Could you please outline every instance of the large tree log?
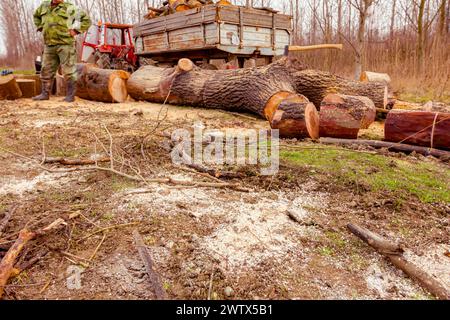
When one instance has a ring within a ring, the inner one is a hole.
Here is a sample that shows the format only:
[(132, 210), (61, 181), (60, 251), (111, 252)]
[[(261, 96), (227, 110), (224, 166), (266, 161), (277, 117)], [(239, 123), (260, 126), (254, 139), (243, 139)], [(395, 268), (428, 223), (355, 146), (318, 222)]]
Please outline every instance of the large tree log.
[(13, 75), (8, 75), (4, 76), (0, 76), (0, 100), (14, 100), (19, 98), (22, 97), (22, 93)]
[(366, 97), (351, 96), (339, 94), (328, 94), (321, 103), (320, 112), (320, 137), (327, 137), (356, 139), (361, 128), (367, 129), (375, 120), (376, 114), (376, 109), (372, 101)]
[[(267, 66), (235, 70), (205, 70), (195, 67), (190, 70), (184, 70), (180, 66), (170, 69), (164, 69), (152, 66), (147, 66), (140, 69), (132, 75), (127, 84), (128, 91), (134, 99), (161, 103), (165, 102), (207, 108), (213, 108), (254, 113), (270, 121), (272, 128), (280, 129), (280, 137), (299, 138), (310, 137), (314, 139), (318, 138), (318, 116), (310, 101), (319, 105), (327, 94), (336, 92), (358, 96), (366, 96), (384, 108), (387, 98), (387, 86), (376, 83), (363, 83), (347, 80), (327, 73), (311, 70), (306, 70), (298, 61), (285, 57)], [(187, 60), (183, 58), (180, 62)]]
[(450, 113), (445, 113), (418, 111), (409, 111), (393, 110), (388, 115), (385, 124), (385, 139), (386, 141), (403, 143), (427, 147), (436, 148), (450, 149)]
[(388, 89), (386, 85), (381, 83), (363, 83), (350, 80), (325, 72), (314, 70), (304, 70), (296, 73), (293, 76), (295, 80), (296, 91), (304, 95), (305, 96), (318, 107), (326, 96), (331, 93), (337, 93), (354, 96), (362, 96), (367, 97), (372, 100), (377, 108), (382, 108), (384, 109), (388, 102)]
[(280, 129), (281, 137), (318, 138), (318, 114), (313, 105), (303, 96), (296, 94), (292, 74), (297, 71), (299, 66), (296, 61), (292, 61), (285, 59), (264, 67), (233, 70), (206, 70), (195, 67), (188, 59), (181, 59), (177, 67), (170, 69), (164, 69), (152, 66), (147, 66), (140, 69), (132, 75), (127, 84), (130, 95), (135, 99), (161, 103), (165, 102), (199, 107), (248, 112), (257, 114), (269, 120), (273, 128)]
[(77, 67), (78, 72), (77, 91), (77, 96), (84, 99), (96, 101), (112, 103), (115, 102), (125, 102), (128, 96), (126, 82), (130, 76), (128, 72), (120, 70), (101, 69), (89, 64), (78, 64)]
[(437, 280), (426, 273), (415, 265), (407, 261), (403, 256), (403, 249), (397, 245), (366, 229), (356, 225), (350, 224), (347, 227), (352, 233), (375, 249), (381, 254), (388, 258), (395, 266), (405, 272), (410, 277), (415, 280), (426, 290), (441, 300), (450, 300), (450, 294)]

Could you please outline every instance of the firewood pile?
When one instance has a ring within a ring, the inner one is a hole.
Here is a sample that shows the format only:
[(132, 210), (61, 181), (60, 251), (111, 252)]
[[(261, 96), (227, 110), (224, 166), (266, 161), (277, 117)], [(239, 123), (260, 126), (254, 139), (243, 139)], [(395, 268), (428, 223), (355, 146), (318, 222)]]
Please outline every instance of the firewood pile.
[[(143, 17), (148, 20), (161, 16), (166, 16), (170, 14), (187, 10), (201, 7), (205, 5), (214, 4), (213, 0), (168, 0), (163, 2), (163, 5), (159, 8), (148, 7), (148, 13)], [(221, 0), (217, 2), (217, 5), (233, 5), (227, 0)]]

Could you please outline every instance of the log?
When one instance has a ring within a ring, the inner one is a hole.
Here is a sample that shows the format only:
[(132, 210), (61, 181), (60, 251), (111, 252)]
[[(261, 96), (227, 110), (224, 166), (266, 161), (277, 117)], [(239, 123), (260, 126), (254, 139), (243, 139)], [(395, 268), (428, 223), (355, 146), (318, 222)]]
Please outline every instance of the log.
[(22, 93), (19, 86), (18, 85), (14, 76), (14, 75), (10, 74), (5, 76), (0, 76), (0, 100), (14, 100), (22, 97)]
[(31, 98), (35, 96), (36, 96), (36, 82), (35, 80), (23, 79), (16, 79), (16, 81), (22, 93), (22, 97), (25, 98)]
[(450, 113), (446, 113), (419, 111), (392, 110), (388, 115), (385, 124), (385, 140), (390, 142), (403, 143), (432, 148), (450, 149)]
[(134, 100), (143, 100), (160, 103), (167, 102), (173, 104), (233, 111), (254, 113), (269, 120), (273, 128), (280, 129), (280, 137), (318, 138), (318, 113), (306, 97), (296, 94), (292, 74), (298, 70), (299, 64), (287, 59), (282, 59), (268, 66), (233, 70), (206, 70), (196, 67), (189, 59), (181, 59), (176, 68), (164, 69), (152, 66), (145, 66), (132, 74), (127, 84), (128, 91)]
[(327, 137), (356, 139), (361, 128), (367, 129), (375, 120), (376, 114), (376, 109), (372, 101), (368, 97), (351, 96), (339, 94), (328, 94), (321, 103), (320, 112), (320, 137)]
[(138, 230), (134, 229), (133, 234), (134, 242), (138, 252), (141, 259), (144, 264), (146, 271), (149, 277), (149, 279), (157, 300), (167, 300), (167, 295), (162, 284), (161, 278), (158, 273), (154, 270), (153, 265), (154, 265), (153, 260), (145, 244), (143, 239)]
[(410, 277), (417, 282), (426, 290), (441, 300), (450, 300), (450, 293), (437, 280), (426, 273), (415, 265), (406, 260), (403, 255), (403, 249), (396, 244), (391, 242), (376, 234), (362, 227), (352, 224), (348, 224), (347, 228), (359, 238), (375, 249), (381, 254), (386, 257), (398, 268), (405, 272)]
[(41, 80), (39, 75), (35, 74), (29, 74), (31, 75), (25, 74), (15, 74), (14, 76), (16, 79), (17, 82), (20, 79), (30, 80), (34, 80), (35, 82), (35, 90), (36, 94), (40, 94), (42, 89)]
[[(271, 128), (280, 130), (280, 137), (289, 139), (296, 138), (311, 138), (315, 140), (319, 139), (319, 115), (314, 105), (307, 98), (302, 95), (294, 94), (289, 94), (286, 98), (281, 101), (278, 105), (275, 112), (268, 118), (271, 124)], [(265, 111), (267, 114), (267, 107)]]
[(384, 109), (388, 102), (388, 88), (385, 84), (379, 83), (364, 83), (350, 80), (325, 72), (310, 69), (297, 72), (293, 75), (297, 92), (305, 96), (318, 107), (326, 96), (331, 93), (337, 93), (346, 95), (367, 97), (375, 103), (375, 107)]
[(450, 113), (450, 106), (443, 103), (436, 102), (430, 101), (428, 103), (422, 104), (403, 101), (397, 100), (395, 100), (392, 109), (395, 110), (407, 110), (420, 111), (437, 112)]
[(389, 85), (391, 82), (391, 78), (388, 74), (384, 73), (379, 73), (367, 71), (366, 71), (362, 73), (360, 79), (361, 82), (376, 82), (383, 83), (387, 85)]
[(118, 102), (125, 102), (128, 96), (127, 86), (126, 83), (130, 75), (128, 72), (121, 70), (100, 69), (91, 64), (77, 64), (78, 77), (77, 86), (77, 96), (83, 99), (109, 103)]
[(436, 157), (446, 161), (450, 160), (450, 152), (442, 150), (404, 144), (372, 140), (356, 140), (346, 139), (324, 138), (320, 138), (320, 143), (338, 145), (345, 145), (349, 146), (354, 145), (370, 146), (376, 148), (386, 148), (390, 151), (395, 152), (402, 152), (408, 154), (415, 152), (422, 155), (427, 156), (432, 156)]

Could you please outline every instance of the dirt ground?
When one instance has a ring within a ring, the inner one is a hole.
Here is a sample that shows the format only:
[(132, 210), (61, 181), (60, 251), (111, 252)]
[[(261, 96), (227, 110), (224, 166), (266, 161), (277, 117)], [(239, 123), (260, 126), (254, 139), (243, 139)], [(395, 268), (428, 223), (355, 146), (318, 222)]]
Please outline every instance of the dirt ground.
[[(318, 176), (314, 168), (283, 160), (277, 176), (260, 176), (252, 166), (227, 168), (241, 174), (242, 178), (229, 180), (250, 190), (245, 192), (227, 188), (202, 188), (160, 183), (143, 183), (106, 171), (40, 163), (44, 156), (86, 159), (105, 158), (112, 140), (114, 153), (124, 164), (116, 164), (116, 170), (149, 178), (167, 177), (185, 181), (213, 181), (203, 174), (171, 164), (169, 141), (163, 133), (192, 126), (195, 121), (202, 121), (207, 128), (268, 129), (266, 122), (249, 115), (238, 115), (216, 110), (195, 109), (146, 103), (104, 104), (77, 100), (75, 105), (61, 103), (57, 97), (48, 102), (33, 102), (25, 99), (0, 103), (0, 222), (13, 206), (17, 209), (0, 237), (0, 259), (24, 226), (36, 231), (61, 217), (67, 222), (65, 227), (30, 244), (20, 259), (24, 263), (37, 256), (44, 257), (13, 279), (6, 288), (5, 299), (155, 299), (153, 289), (133, 241), (132, 230), (138, 229), (152, 255), (155, 266), (169, 299), (433, 299), (428, 293), (347, 230), (347, 223), (357, 223), (404, 245), (407, 257), (450, 290), (450, 210), (448, 182), (444, 182), (444, 201), (424, 201), (406, 192), (387, 192), (332, 180), (333, 173)], [(413, 166), (426, 162), (445, 173), (441, 179), (447, 179), (449, 172), (448, 164), (430, 158), (383, 153), (393, 163), (399, 159)], [(382, 125), (378, 123), (362, 134), (366, 137), (380, 136)], [(74, 270), (80, 273), (80, 287), (70, 286)], [(297, 147), (316, 148), (311, 142), (287, 141)], [(300, 217), (305, 224), (290, 220), (289, 211)], [(368, 167), (367, 174), (376, 169)], [(321, 148), (314, 151), (320, 156)]]

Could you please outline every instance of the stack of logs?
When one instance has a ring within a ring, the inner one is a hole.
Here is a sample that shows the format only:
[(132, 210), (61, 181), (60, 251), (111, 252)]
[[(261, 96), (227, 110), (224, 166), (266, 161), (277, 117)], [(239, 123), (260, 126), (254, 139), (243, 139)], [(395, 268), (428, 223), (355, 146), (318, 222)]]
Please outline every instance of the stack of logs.
[[(166, 16), (178, 12), (185, 11), (190, 9), (202, 7), (202, 6), (215, 3), (211, 0), (168, 0), (163, 2), (162, 6), (160, 8), (148, 7), (148, 13), (143, 17), (148, 20), (161, 16)], [(216, 5), (233, 5), (227, 0), (220, 0)]]
[[(387, 104), (388, 91), (386, 82), (362, 82), (349, 80), (326, 72), (306, 69), (295, 59), (285, 57), (267, 66), (234, 70), (206, 70), (196, 67), (193, 62), (187, 59), (181, 59), (175, 68), (163, 68), (146, 65), (131, 75), (123, 71), (103, 70), (87, 65), (79, 65), (78, 95), (82, 98), (104, 102), (125, 101), (128, 94), (134, 99), (162, 103), (254, 113), (268, 120), (273, 129), (280, 129), (280, 137), (301, 139), (308, 138), (316, 140), (320, 137), (327, 137), (343, 139), (357, 139), (361, 129), (367, 129), (375, 120), (377, 109), (384, 109)], [(390, 112), (385, 123), (385, 140), (392, 142), (410, 144), (431, 148), (450, 149), (450, 114), (435, 112), (395, 110)]]
[(41, 83), (40, 79), (38, 75), (19, 75), (21, 74), (14, 75), (10, 74), (5, 76), (0, 76), (0, 100), (13, 100), (21, 98), (30, 98), (40, 93), (41, 89)]

